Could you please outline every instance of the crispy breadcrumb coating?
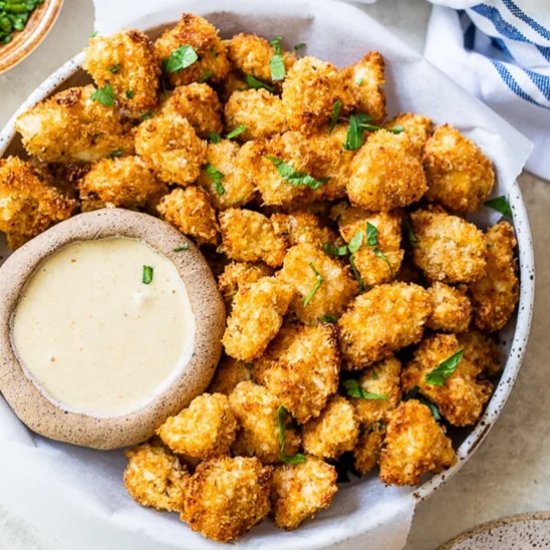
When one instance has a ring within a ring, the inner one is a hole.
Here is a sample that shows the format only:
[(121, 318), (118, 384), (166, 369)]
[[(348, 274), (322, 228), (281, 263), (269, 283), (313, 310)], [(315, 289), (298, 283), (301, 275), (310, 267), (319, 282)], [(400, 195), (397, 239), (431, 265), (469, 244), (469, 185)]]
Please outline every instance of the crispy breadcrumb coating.
[(418, 245), (413, 249), (413, 259), (415, 264), (422, 269), (423, 273), (429, 280), (450, 283), (472, 282), (483, 276), (486, 270), (487, 245), (483, 233), (474, 225), (457, 216), (450, 215), (442, 211), (419, 210), (411, 214), (411, 220)]
[(254, 458), (234, 457), (236, 458), (223, 457), (201, 463), (190, 478), (185, 495), (181, 519), (187, 523), (192, 530), (199, 532), (204, 536), (219, 542), (229, 542), (243, 535), (267, 516), (270, 510), (270, 502), (269, 498), (272, 467), (262, 465), (258, 459)]
[(272, 518), (276, 527), (291, 530), (295, 529), (307, 519), (311, 519), (320, 511), (328, 507), (337, 491), (337, 474), (336, 469), (319, 458), (308, 456), (305, 462), (295, 465), (284, 465), (275, 468), (271, 489)]
[[(235, 447), (241, 455), (250, 456), (255, 456), (265, 464), (281, 462), (281, 447), (279, 439), (278, 410), (281, 402), (264, 387), (249, 381), (245, 381), (238, 384), (229, 397), (229, 402), (232, 410), (239, 423), (241, 429)], [(293, 455), (298, 451), (300, 444), (300, 439), (295, 429), (288, 427), (288, 417), (285, 429), (285, 446), (284, 450), (287, 455)]]
[(464, 350), (464, 358), (474, 364), (476, 369), (483, 375), (492, 376), (498, 375), (502, 369), (502, 361), (501, 354), (494, 340), (488, 335), (486, 335), (477, 330), (472, 330), (465, 333), (456, 335), (460, 347)]
[(211, 394), (203, 393), (191, 401), (191, 403), (177, 415), (170, 417), (157, 429), (157, 433), (165, 444), (174, 452), (186, 455), (193, 458), (204, 460), (229, 453), (230, 447), (235, 439), (237, 427), (237, 422), (230, 408), (227, 396), (219, 393)]
[(220, 362), (213, 378), (207, 390), (208, 393), (220, 393), (228, 396), (239, 383), (251, 379), (251, 372), (249, 364), (230, 357), (224, 357)]
[(353, 452), (355, 469), (362, 475), (365, 475), (375, 468), (379, 462), (382, 447), (386, 433), (385, 424), (378, 422), (369, 427), (363, 431)]
[(249, 361), (261, 356), (270, 342), (278, 333), (285, 315), (292, 299), (293, 293), (292, 287), (280, 280), (273, 277), (265, 277), (240, 289), (234, 297), (233, 306), (222, 341), (226, 352), (230, 356), (245, 361)]
[(429, 188), (426, 196), (429, 200), (438, 202), (452, 210), (460, 212), (473, 212), (479, 209), (483, 202), (489, 197), (495, 182), (495, 175), (492, 163), (475, 143), (467, 138), (451, 125), (446, 124), (437, 128), (426, 144), (424, 156), (424, 164)]
[(272, 215), (270, 219), (276, 233), (284, 238), (286, 238), (290, 246), (307, 243), (320, 247), (327, 243), (332, 244), (336, 243), (338, 239), (336, 234), (329, 228), (322, 225), (318, 216), (312, 213), (305, 211), (294, 211), (288, 214), (278, 213)]
[(427, 291), (418, 285), (396, 282), (377, 286), (368, 292), (357, 297), (337, 323), (339, 333), (340, 347), (348, 369), (362, 369), (389, 356), (400, 348), (413, 344), (421, 339), (425, 323), (432, 310), (431, 300)]
[(173, 225), (183, 233), (195, 239), (198, 244), (217, 244), (219, 229), (214, 208), (210, 203), (208, 195), (203, 189), (195, 186), (190, 186), (184, 189), (178, 188), (163, 197), (157, 207), (158, 212), (164, 220)]
[(182, 508), (186, 483), (189, 478), (189, 474), (176, 456), (160, 443), (149, 442), (125, 451), (128, 463), (123, 475), (124, 484), (131, 497), (142, 506), (174, 512), (180, 512)]
[(519, 282), (517, 274), (517, 262), (513, 254), (517, 243), (512, 225), (506, 221), (501, 221), (486, 232), (487, 250), (487, 267), (485, 275), (470, 285), (470, 292), (474, 306), (474, 322), (479, 329), (491, 332), (501, 330), (507, 323), (514, 311), (519, 299)]
[(137, 30), (127, 30), (108, 36), (95, 35), (90, 39), (89, 46), (85, 51), (86, 58), (83, 67), (91, 75), (97, 87), (104, 87), (107, 83), (112, 86), (117, 103), (124, 113), (132, 118), (137, 118), (156, 107), (158, 97), (159, 77), (161, 72), (159, 63), (154, 54), (152, 42), (145, 34)]
[(272, 276), (273, 270), (266, 265), (261, 263), (254, 264), (242, 262), (231, 262), (225, 266), (223, 273), (218, 277), (218, 287), (226, 304), (230, 305), (234, 297), (240, 288), (255, 282), (261, 278), (267, 276)]
[(427, 327), (435, 331), (439, 331), (455, 333), (465, 332), (468, 328), (470, 324), (472, 316), (472, 305), (464, 289), (460, 288), (456, 288), (440, 282), (436, 281), (427, 289), (432, 299), (433, 310), (426, 324)]
[(206, 142), (200, 139), (187, 119), (174, 113), (162, 113), (141, 123), (136, 132), (135, 143), (136, 151), (160, 179), (168, 183), (174, 183), (184, 186), (195, 181), (199, 176), (201, 167), (205, 160), (207, 147)]
[(415, 399), (401, 403), (396, 410), (391, 413), (387, 428), (385, 442), (380, 459), (380, 479), (387, 484), (404, 485), (414, 485), (419, 483), (424, 475), (430, 473), (437, 473), (448, 467), (452, 466), (456, 461), (456, 456), (451, 441), (445, 434), (445, 429), (436, 422), (429, 408)]
[(287, 245), (286, 240), (276, 233), (270, 220), (261, 213), (249, 210), (230, 208), (220, 213), (219, 217), (222, 239), (222, 250), (231, 260), (250, 262), (262, 261), (269, 266), (276, 267), (281, 265), (285, 256)]
[(352, 204), (373, 211), (387, 211), (397, 208), (406, 206), (419, 200), (427, 190), (427, 185), (422, 165), (413, 145), (406, 132), (397, 135), (385, 130), (379, 130), (369, 136), (367, 141), (356, 154), (351, 164), (351, 176), (347, 185), (347, 193)]
[(91, 162), (114, 154), (131, 154), (133, 150), (133, 137), (127, 125), (122, 122), (120, 115), (115, 106), (106, 106), (90, 98), (95, 91), (94, 85), (75, 87), (64, 90), (30, 108), (19, 116), (15, 123), (16, 130), (21, 134), (23, 144), (28, 153), (44, 162)]
[(417, 154), (422, 157), (426, 143), (431, 135), (433, 130), (433, 123), (431, 119), (424, 115), (413, 113), (403, 113), (385, 123), (385, 128), (390, 129), (400, 126), (402, 126), (414, 149)]

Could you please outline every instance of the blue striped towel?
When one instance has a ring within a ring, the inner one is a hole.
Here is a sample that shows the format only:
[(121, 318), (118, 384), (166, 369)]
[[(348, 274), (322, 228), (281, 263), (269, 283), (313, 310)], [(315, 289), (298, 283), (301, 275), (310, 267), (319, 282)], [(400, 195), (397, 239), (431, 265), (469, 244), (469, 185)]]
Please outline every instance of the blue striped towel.
[(550, 0), (488, 0), (484, 2), (465, 0), (430, 0), (435, 4), (429, 24), (425, 53), (425, 57), (464, 88), (478, 97), (534, 142), (535, 148), (526, 166), (528, 170), (541, 177), (550, 180)]

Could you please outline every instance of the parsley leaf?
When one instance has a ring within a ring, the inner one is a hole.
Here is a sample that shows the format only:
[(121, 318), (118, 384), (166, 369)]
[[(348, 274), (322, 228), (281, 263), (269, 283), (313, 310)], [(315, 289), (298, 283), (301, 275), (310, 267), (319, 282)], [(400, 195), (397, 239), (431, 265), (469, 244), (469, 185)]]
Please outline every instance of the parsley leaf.
[(141, 121), (144, 121), (153, 117), (153, 113), (150, 111), (146, 111), (141, 114), (139, 118), (140, 118)]
[(378, 228), (369, 222), (367, 222), (366, 232), (367, 238), (367, 245), (373, 249), (375, 255), (386, 263), (389, 269), (392, 276), (394, 275), (394, 271), (386, 255), (380, 250), (378, 240)]
[(420, 394), (420, 388), (416, 385), (403, 396), (403, 400), (407, 401), (414, 398), (429, 408), (435, 420), (439, 422), (441, 419), (441, 414), (437, 406)]
[(183, 243), (183, 244), (173, 249), (174, 252), (178, 252), (185, 251), (189, 250), (190, 246), (189, 243)]
[(488, 200), (484, 204), (484, 205), (496, 211), (509, 218), (512, 218), (512, 211), (508, 200), (506, 196), (501, 196)]
[(306, 173), (295, 170), (291, 165), (276, 157), (272, 156), (265, 157), (272, 161), (280, 176), (289, 182), (293, 186), (305, 185), (314, 190), (318, 189), (328, 182), (329, 178), (316, 179)]
[(323, 243), (322, 247), (325, 252), (330, 255), (335, 256), (346, 256), (348, 253), (348, 247), (345, 245), (341, 246), (337, 246), (331, 243)]
[(294, 50), (297, 52), (302, 49), (306, 48), (306, 43), (302, 42), (294, 45)]
[(126, 90), (125, 95), (127, 99), (133, 99), (135, 94), (134, 93), (132, 90)]
[(278, 36), (269, 42), (274, 49), (274, 54), (270, 60), (270, 71), (271, 77), (273, 81), (280, 81), (285, 79), (286, 73), (282, 49), (281, 48), (282, 36)]
[(323, 283), (324, 279), (321, 274), (320, 274), (312, 263), (309, 263), (310, 266), (316, 277), (316, 281), (310, 292), (303, 299), (303, 306), (306, 307), (310, 302), (313, 298)]
[(278, 435), (279, 447), (279, 456), (281, 460), (287, 464), (298, 464), (306, 461), (306, 457), (302, 454), (298, 453), (294, 455), (287, 455), (285, 449), (286, 423), (287, 411), (284, 406), (280, 405), (277, 410)]
[(121, 148), (114, 150), (109, 154), (109, 158), (113, 158), (122, 156), (124, 152)]
[(96, 101), (107, 107), (113, 106), (115, 102), (115, 98), (114, 91), (110, 83), (108, 81), (103, 87), (96, 89), (90, 97), (91, 101)]
[(235, 138), (247, 131), (247, 126), (243, 124), (242, 124), (233, 129), (232, 131), (228, 133), (225, 137), (230, 140)]
[(120, 70), (121, 66), (120, 64), (115, 64), (108, 67), (107, 70), (113, 74), (117, 74)]
[(350, 241), (348, 245), (348, 250), (349, 248), (350, 253), (355, 254), (360, 248), (362, 244), (363, 240), (363, 232), (359, 231), (357, 231)]
[(426, 375), (425, 380), (427, 384), (431, 385), (440, 386), (444, 385), (448, 378), (453, 374), (463, 357), (464, 351), (465, 350), (461, 349), (442, 362), (434, 369)]
[(142, 279), (142, 283), (148, 285), (152, 282), (153, 278), (153, 271), (154, 273), (153, 267), (147, 265), (143, 265)]
[(208, 140), (212, 143), (216, 144), (221, 142), (222, 139), (219, 133), (215, 132), (209, 132), (208, 135)]
[(408, 242), (411, 248), (418, 248), (418, 239), (415, 233), (413, 228), (412, 223), (409, 217), (405, 217), (403, 220), (403, 228)]
[(206, 83), (213, 75), (214, 74), (212, 70), (210, 69), (206, 69), (208, 70), (205, 70), (201, 77), (199, 81), (201, 83)]
[(249, 88), (255, 89), (259, 89), (264, 88), (273, 93), (275, 91), (274, 87), (258, 79), (250, 74), (245, 74), (245, 81)]
[(331, 117), (330, 125), (329, 126), (330, 132), (332, 132), (337, 123), (340, 116), (341, 111), (342, 107), (342, 103), (340, 100), (336, 100), (333, 106)]
[(163, 60), (163, 64), (164, 70), (168, 73), (174, 73), (185, 69), (194, 64), (198, 59), (198, 54), (192, 46), (188, 45), (183, 45), (172, 51), (169, 57)]
[(337, 318), (335, 316), (326, 314), (328, 315), (319, 316), (319, 321), (323, 323), (335, 324), (337, 322)]
[[(344, 146), (345, 150), (358, 150), (365, 142), (364, 132), (367, 131), (372, 132), (382, 130), (381, 126), (370, 123), (372, 117), (364, 113), (358, 113), (349, 117), (349, 126)], [(397, 125), (393, 127), (384, 129), (387, 131), (398, 135), (404, 131), (404, 127), (401, 125)]]
[(357, 281), (359, 286), (359, 290), (361, 293), (365, 291), (365, 284), (362, 278), (360, 273), (357, 268), (355, 262), (355, 254), (352, 254), (349, 258), (349, 262), (354, 276)]
[(215, 167), (209, 163), (205, 166), (204, 171), (206, 174), (214, 184), (216, 192), (220, 196), (225, 194), (226, 192), (222, 182), (225, 174), (220, 171)]
[(368, 392), (364, 390), (360, 383), (354, 379), (348, 379), (343, 381), (343, 385), (349, 397), (365, 399), (370, 400), (387, 400), (388, 396), (375, 393)]

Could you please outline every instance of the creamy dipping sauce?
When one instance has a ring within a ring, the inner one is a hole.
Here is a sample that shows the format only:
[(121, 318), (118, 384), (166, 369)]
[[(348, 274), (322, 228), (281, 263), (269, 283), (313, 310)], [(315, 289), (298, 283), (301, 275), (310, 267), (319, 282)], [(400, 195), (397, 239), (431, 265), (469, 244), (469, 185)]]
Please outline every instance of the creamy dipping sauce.
[(195, 322), (185, 285), (174, 263), (140, 240), (122, 237), (114, 237), (73, 243), (60, 249), (41, 263), (26, 285), (13, 314), (11, 335), (13, 347), (27, 375), (49, 399), (65, 410), (103, 417), (120, 416), (140, 409), (170, 385), (181, 372), (193, 353)]

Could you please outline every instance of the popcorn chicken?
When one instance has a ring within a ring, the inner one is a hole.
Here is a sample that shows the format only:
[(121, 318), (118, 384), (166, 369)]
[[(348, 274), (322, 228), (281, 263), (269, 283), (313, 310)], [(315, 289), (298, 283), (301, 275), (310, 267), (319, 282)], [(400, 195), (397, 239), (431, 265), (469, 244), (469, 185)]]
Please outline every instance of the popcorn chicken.
[(445, 124), (436, 128), (434, 133), (425, 146), (424, 163), (429, 188), (426, 196), (429, 200), (438, 202), (452, 210), (460, 212), (473, 212), (479, 209), (483, 202), (489, 197), (495, 182), (495, 175), (492, 163), (474, 142), (470, 140), (449, 124)]
[(414, 399), (401, 403), (399, 407), (390, 414), (384, 446), (381, 453), (380, 462), (380, 479), (385, 483), (395, 485), (414, 485), (419, 483), (424, 475), (430, 473), (437, 473), (448, 467), (452, 466), (456, 461), (456, 456), (451, 441), (445, 434), (445, 429), (436, 422), (428, 407)]
[(307, 519), (313, 518), (318, 512), (328, 507), (337, 491), (337, 476), (336, 469), (319, 458), (308, 456), (305, 462), (295, 465), (284, 465), (275, 468), (271, 489), (272, 518), (276, 527), (291, 530), (295, 529)]
[(402, 126), (414, 149), (417, 154), (422, 157), (424, 150), (424, 148), (433, 131), (433, 123), (431, 119), (423, 115), (414, 113), (402, 113), (385, 124), (385, 128), (390, 129), (400, 126)]
[(264, 264), (256, 264), (236, 262), (232, 262), (226, 265), (223, 272), (218, 279), (218, 287), (226, 304), (230, 305), (234, 297), (240, 288), (255, 282), (263, 277), (270, 276), (273, 274), (273, 270)]
[(385, 425), (379, 422), (364, 430), (359, 439), (358, 443), (353, 452), (354, 460), (354, 467), (359, 474), (365, 475), (375, 468), (379, 462), (382, 447), (386, 433)]
[(431, 301), (428, 292), (418, 285), (398, 282), (376, 286), (368, 292), (357, 297), (337, 323), (339, 334), (340, 346), (347, 368), (354, 370), (361, 369), (389, 356), (400, 348), (413, 344), (421, 339), (425, 323), (432, 310)]
[(40, 174), (29, 162), (13, 156), (0, 160), (0, 231), (6, 233), (9, 249), (15, 249), (56, 223), (61, 221), (71, 216), (76, 206), (75, 201), (65, 196), (53, 185), (50, 177), (45, 174)]
[[(234, 448), (240, 454), (246, 456), (255, 456), (263, 463), (276, 463), (281, 461), (281, 445), (279, 439), (278, 410), (281, 402), (265, 388), (250, 381), (245, 381), (238, 384), (229, 397), (230, 406), (241, 427), (237, 442)], [(288, 427), (288, 421), (285, 430), (285, 440), (284, 452), (288, 455), (293, 455), (298, 451), (300, 444), (300, 439), (295, 429)]]
[(486, 234), (487, 248), (487, 267), (485, 275), (473, 282), (470, 286), (470, 292), (474, 306), (474, 322), (479, 329), (491, 332), (501, 330), (507, 323), (514, 311), (519, 299), (519, 282), (517, 274), (517, 262), (514, 256), (514, 251), (517, 243), (512, 225), (506, 221), (502, 221), (489, 229)]
[(265, 350), (272, 339), (276, 336), (279, 331), (293, 295), (293, 288), (281, 281), (273, 277), (263, 277), (257, 281), (239, 290), (233, 299), (233, 306), (222, 341), (226, 352), (230, 356), (245, 361), (250, 361), (260, 356)]
[(352, 404), (342, 396), (334, 396), (320, 416), (307, 422), (303, 427), (302, 434), (305, 453), (327, 459), (335, 459), (345, 452), (353, 450), (359, 437), (359, 425)]
[(192, 530), (199, 532), (204, 536), (219, 542), (229, 542), (243, 535), (267, 516), (270, 509), (269, 497), (272, 468), (261, 464), (256, 458), (234, 457), (236, 458), (223, 457), (201, 463), (189, 481), (180, 518), (187, 523)]
[(177, 25), (165, 31), (155, 42), (154, 47), (156, 57), (164, 62), (166, 71), (166, 60), (180, 48), (186, 46), (192, 46), (198, 57), (197, 61), (186, 68), (172, 72), (168, 72), (167, 76), (172, 85), (177, 86), (208, 80), (214, 82), (219, 82), (228, 74), (230, 67), (225, 47), (220, 39), (218, 30), (204, 18), (185, 12)]
[(85, 51), (84, 69), (90, 74), (98, 87), (102, 87), (108, 84), (112, 87), (117, 103), (125, 113), (132, 118), (137, 118), (156, 107), (158, 97), (159, 77), (161, 72), (159, 63), (154, 54), (152, 42), (145, 34), (137, 30), (129, 30), (116, 33), (109, 36), (94, 35), (90, 40), (89, 46)]
[(207, 390), (207, 393), (220, 393), (228, 396), (239, 383), (251, 379), (251, 372), (249, 364), (230, 357), (224, 357), (221, 361), (217, 368), (214, 376)]
[(198, 244), (217, 244), (219, 228), (216, 219), (216, 213), (209, 201), (208, 194), (202, 189), (194, 186), (190, 186), (184, 189), (178, 188), (163, 197), (157, 207), (158, 212), (164, 220), (173, 225), (183, 233), (195, 239)]
[(153, 170), (159, 179), (168, 183), (173, 183), (184, 186), (195, 181), (199, 176), (201, 167), (206, 157), (207, 144), (198, 137), (188, 120), (174, 113), (163, 113), (141, 123), (136, 132), (135, 145), (137, 152), (148, 166)]
[(243, 76), (236, 71), (230, 71), (227, 76), (224, 80), (220, 85), (220, 96), (223, 102), (227, 102), (230, 96), (236, 91), (243, 91), (249, 89), (249, 87), (245, 80)]
[(32, 107), (20, 115), (15, 122), (16, 129), (21, 135), (23, 144), (28, 153), (44, 162), (92, 162), (116, 153), (132, 154), (134, 145), (128, 126), (122, 122), (120, 115), (115, 106), (105, 106), (100, 101), (92, 99), (95, 89), (92, 85), (81, 87), (74, 87), (62, 91)]
[(189, 477), (185, 467), (179, 461), (166, 447), (156, 442), (149, 442), (130, 449), (125, 452), (128, 459), (128, 464), (124, 472), (123, 479), (125, 487), (132, 498), (142, 506), (173, 512), (179, 512), (182, 508), (186, 483)]
[(426, 326), (435, 331), (441, 331), (455, 333), (465, 332), (468, 328), (470, 324), (472, 316), (472, 305), (464, 290), (460, 288), (455, 288), (440, 282), (436, 281), (427, 289), (432, 299), (433, 311), (427, 321)]
[(427, 278), (432, 281), (441, 281), (447, 283), (473, 282), (483, 276), (486, 270), (487, 247), (483, 233), (474, 225), (457, 216), (450, 215), (441, 211), (419, 210), (411, 214), (412, 225), (417, 239), (417, 245), (413, 250), (413, 259), (415, 264), (420, 267)]
[(301, 322), (312, 324), (318, 323), (325, 316), (340, 316), (349, 302), (357, 292), (357, 286), (350, 275), (348, 266), (342, 267), (338, 260), (332, 258), (314, 245), (303, 243), (290, 248), (284, 260), (283, 269), (277, 274), (282, 280), (292, 286), (296, 292), (291, 305), (292, 310)]
[(250, 262), (262, 261), (273, 268), (281, 265), (285, 256), (286, 248), (286, 241), (276, 233), (270, 220), (262, 214), (249, 210), (230, 208), (220, 213), (219, 219), (222, 237), (222, 251), (231, 259), (239, 261)]
[(412, 361), (408, 363), (402, 374), (402, 389), (406, 392), (417, 386), (422, 394), (432, 402), (437, 405), (442, 415), (452, 424), (456, 426), (466, 426), (474, 424), (480, 416), (484, 405), (492, 394), (493, 386), (489, 381), (476, 379), (481, 373), (480, 368), (466, 357), (462, 357), (455, 369), (442, 385), (436, 385), (425, 378), (444, 362), (459, 352), (461, 348), (455, 335), (448, 335), (438, 334), (424, 339), (415, 352)]
[(501, 354), (495, 342), (491, 337), (476, 330), (472, 330), (456, 336), (460, 347), (464, 350), (464, 358), (474, 364), (475, 368), (481, 375), (494, 376), (498, 375), (502, 369), (502, 361)]
[(308, 327), (300, 325), (284, 327), (262, 357), (254, 363), (253, 376), (256, 381), (266, 386), (270, 392), (278, 397), (283, 405), (300, 424), (319, 416), (326, 405), (329, 397), (337, 391), (340, 361), (336, 336), (334, 327), (329, 324)]
[(403, 207), (420, 200), (426, 191), (427, 186), (423, 169), (413, 144), (405, 131), (397, 135), (385, 130), (379, 130), (369, 136), (367, 141), (359, 150), (355, 156), (351, 165), (351, 176), (347, 184), (347, 193), (352, 204), (372, 211), (388, 211), (396, 208)]
[(306, 243), (316, 246), (321, 247), (326, 243), (333, 244), (338, 240), (337, 235), (329, 228), (321, 225), (319, 218), (310, 212), (304, 211), (294, 211), (288, 214), (278, 213), (272, 215), (270, 219), (276, 233), (287, 240), (290, 246)]

